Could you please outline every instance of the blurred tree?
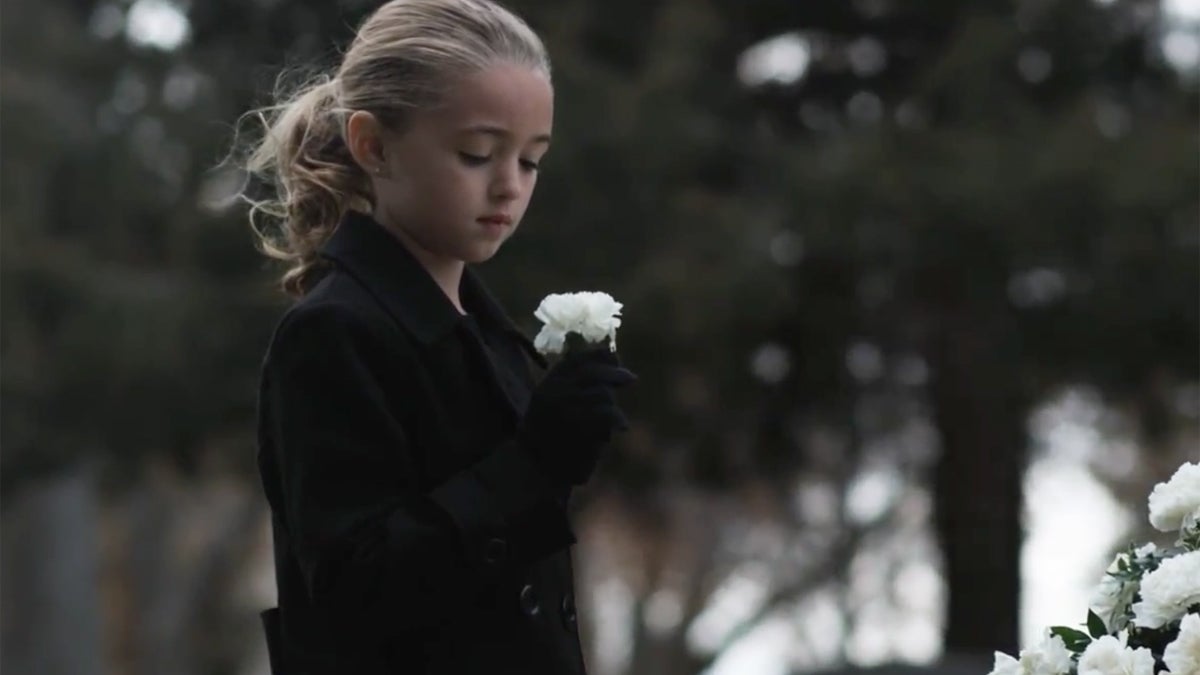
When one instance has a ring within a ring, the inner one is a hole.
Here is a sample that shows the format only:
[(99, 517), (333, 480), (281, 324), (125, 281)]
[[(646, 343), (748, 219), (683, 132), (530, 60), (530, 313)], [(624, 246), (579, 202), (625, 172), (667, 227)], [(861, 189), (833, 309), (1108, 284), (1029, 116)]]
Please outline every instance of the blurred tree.
[[(1177, 394), (1194, 384), (1198, 372), (1197, 259), (1196, 72), (1175, 73), (1157, 48), (1163, 26), (1155, 2), (1101, 4), (1079, 0), (1055, 3), (841, 3), (839, 12), (809, 3), (758, 15), (763, 33), (800, 30), (813, 56), (805, 77), (790, 85), (761, 88), (775, 127), (800, 148), (767, 191), (796, 195), (784, 225), (803, 235), (808, 258), (795, 276), (802, 297), (828, 292), (859, 310), (845, 326), (845, 342), (870, 347), (838, 350), (837, 343), (807, 346), (823, 317), (800, 303), (801, 316), (784, 320), (784, 343), (796, 344), (802, 363), (788, 380), (799, 400), (829, 400), (830, 381), (848, 398), (888, 374), (901, 379), (914, 358), (928, 378), (922, 390), (940, 434), (940, 457), (934, 477), (937, 522), (949, 594), (944, 645), (948, 652), (987, 654), (995, 648), (1016, 649), (1021, 482), (1027, 439), (1025, 421), (1032, 406), (1068, 384), (1095, 385), (1113, 405), (1133, 405), (1144, 443), (1151, 448), (1170, 431)], [(844, 362), (859, 373), (858, 382), (839, 381), (830, 370)]]

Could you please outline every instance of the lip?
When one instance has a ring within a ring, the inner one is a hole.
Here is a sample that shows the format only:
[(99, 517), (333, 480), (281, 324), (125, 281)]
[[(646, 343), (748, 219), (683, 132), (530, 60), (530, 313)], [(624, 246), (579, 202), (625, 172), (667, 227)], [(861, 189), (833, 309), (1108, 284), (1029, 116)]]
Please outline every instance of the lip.
[(477, 221), (489, 225), (502, 225), (506, 226), (511, 225), (512, 221), (511, 217), (505, 214), (494, 214), (479, 218)]

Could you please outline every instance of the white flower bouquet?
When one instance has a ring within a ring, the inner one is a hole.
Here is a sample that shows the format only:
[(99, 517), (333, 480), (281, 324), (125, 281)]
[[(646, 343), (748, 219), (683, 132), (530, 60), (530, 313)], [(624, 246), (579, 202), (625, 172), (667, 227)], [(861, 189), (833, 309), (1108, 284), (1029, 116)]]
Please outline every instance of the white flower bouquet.
[(620, 314), (623, 304), (615, 301), (611, 295), (601, 292), (579, 292), (567, 294), (552, 294), (542, 300), (535, 312), (535, 316), (544, 324), (534, 341), (535, 348), (543, 354), (560, 354), (568, 350), (600, 344), (607, 340), (610, 351), (616, 352), (616, 330), (621, 324)]
[(1018, 658), (996, 652), (993, 675), (1200, 675), (1200, 463), (1186, 463), (1167, 482), (1156, 485), (1149, 498), (1150, 523), (1160, 531), (1178, 534), (1174, 549), (1160, 550), (1153, 544), (1131, 547), (1117, 555), (1092, 596), (1085, 630), (1061, 626), (1049, 627), (1041, 644), (1021, 651)]

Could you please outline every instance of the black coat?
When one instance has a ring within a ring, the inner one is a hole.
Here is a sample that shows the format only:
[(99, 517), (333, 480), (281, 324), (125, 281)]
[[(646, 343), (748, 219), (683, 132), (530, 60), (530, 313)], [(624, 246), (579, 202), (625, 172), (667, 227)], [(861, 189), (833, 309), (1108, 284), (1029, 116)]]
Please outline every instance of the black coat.
[(259, 470), (272, 516), (278, 607), (262, 612), (274, 673), (288, 675), (506, 673), (584, 673), (584, 665), (577, 631), (570, 550), (575, 538), (565, 512), (569, 490), (550, 481), (512, 439), (533, 385), (533, 365), (546, 365), (468, 267), (461, 284), (462, 316), (401, 242), (364, 214), (353, 214), (344, 219), (321, 252), (332, 267), (279, 321), (263, 362), (259, 407)]

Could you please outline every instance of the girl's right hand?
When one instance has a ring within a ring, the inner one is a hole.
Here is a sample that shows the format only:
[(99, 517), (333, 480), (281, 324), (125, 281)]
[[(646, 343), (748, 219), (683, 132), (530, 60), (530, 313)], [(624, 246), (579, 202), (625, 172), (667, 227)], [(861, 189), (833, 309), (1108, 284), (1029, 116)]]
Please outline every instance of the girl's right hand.
[(518, 429), (518, 440), (549, 473), (561, 481), (576, 485), (586, 482), (594, 470), (600, 453), (611, 439), (613, 432), (628, 429), (628, 421), (616, 403), (615, 389), (635, 382), (638, 378), (633, 372), (619, 365), (616, 355), (606, 347), (567, 352), (562, 360), (553, 366), (532, 393), (530, 402)]

